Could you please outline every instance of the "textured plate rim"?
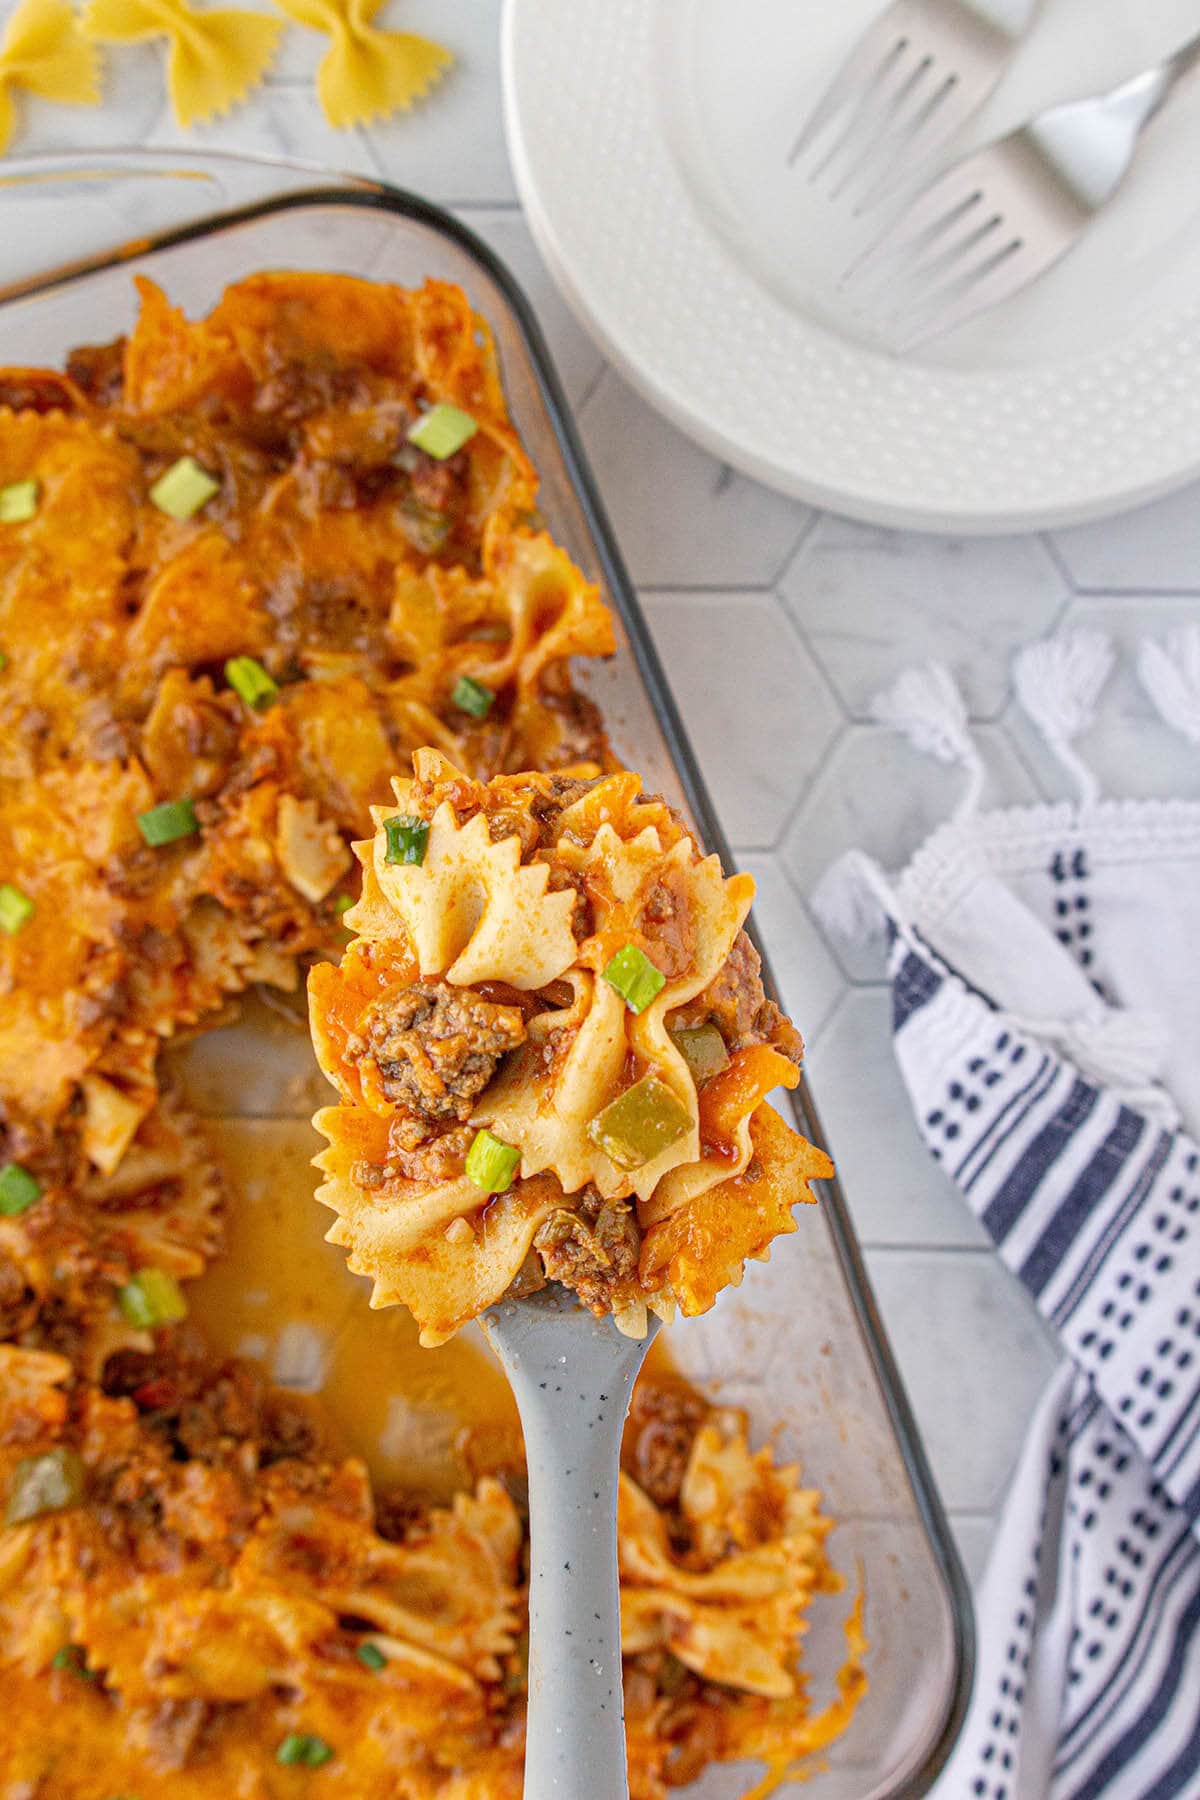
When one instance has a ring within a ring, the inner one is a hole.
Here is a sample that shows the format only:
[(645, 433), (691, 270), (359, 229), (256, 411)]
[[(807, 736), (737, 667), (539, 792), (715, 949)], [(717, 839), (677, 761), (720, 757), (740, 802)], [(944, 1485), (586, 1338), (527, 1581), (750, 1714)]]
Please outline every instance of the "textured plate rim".
[[(568, 306), (614, 367), (660, 413), (703, 448), (759, 482), (817, 508), (834, 511), (878, 526), (979, 535), (1055, 529), (1082, 524), (1137, 508), (1181, 488), (1200, 473), (1200, 445), (1168, 468), (1107, 482), (1096, 481), (1087, 493), (1078, 492), (1078, 478), (1068, 495), (1050, 493), (1036, 505), (1005, 503), (947, 507), (891, 497), (874, 482), (827, 481), (811, 464), (765, 456), (715, 421), (696, 397), (704, 384), (697, 384), (686, 399), (661, 380), (633, 334), (622, 334), (619, 321), (603, 314), (563, 248), (551, 209), (546, 204), (524, 127), (519, 92), (518, 65), (525, 44), (521, 32), (534, 29), (537, 0), (504, 0), (501, 28), (501, 76), (506, 137), (517, 188), (533, 238)], [(861, 359), (864, 370), (873, 365), (870, 355), (825, 332), (814, 322), (806, 322), (807, 333)], [(996, 389), (997, 371), (988, 371), (981, 385)], [(559, 30), (569, 30), (569, 16), (564, 14)]]

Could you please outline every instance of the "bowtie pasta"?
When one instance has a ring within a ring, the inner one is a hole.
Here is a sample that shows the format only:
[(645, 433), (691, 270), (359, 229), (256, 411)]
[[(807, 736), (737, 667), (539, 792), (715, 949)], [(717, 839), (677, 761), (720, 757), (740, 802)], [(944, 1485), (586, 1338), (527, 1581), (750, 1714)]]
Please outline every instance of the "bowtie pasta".
[[(332, 1800), (519, 1800), (524, 1726), (522, 1473), (514, 1448), (478, 1436), (450, 1505), (418, 1485), (377, 1492), (319, 1404), (274, 1389), (254, 1366), (215, 1355), (187, 1315), (194, 1285), (252, 1209), (164, 1074), (163, 1047), (229, 1021), (246, 989), (295, 990), (303, 967), (358, 937), (326, 983), (323, 1055), (345, 1083), (329, 1153), (357, 1258), (377, 1227), (383, 1293), (418, 1279), (392, 1201), (414, 1191), (452, 1280), (427, 1285), (433, 1336), (480, 1308), (497, 1283), (558, 1278), (637, 1329), (645, 1306), (699, 1308), (782, 1228), (807, 1176), (826, 1167), (759, 1101), (791, 1068), (800, 1043), (763, 997), (755, 954), (741, 930), (750, 888), (699, 857), (673, 814), (618, 771), (597, 709), (573, 684), (570, 658), (608, 655), (614, 627), (600, 596), (538, 522), (536, 475), (508, 419), (489, 331), (460, 291), (281, 271), (239, 281), (204, 318), (189, 319), (146, 280), (129, 337), (71, 353), (66, 369), (0, 368), (0, 1627), (2, 1800), (84, 1800), (164, 1792), (179, 1800), (299, 1793), (311, 1770)], [(780, 1770), (840, 1733), (864, 1686), (858, 1610), (847, 1619), (848, 1658), (825, 1708), (810, 1703), (796, 1639), (809, 1598), (835, 1588), (818, 1500), (691, 1391), (647, 1381), (636, 1396), (620, 1504), (632, 1800), (655, 1800), (714, 1760), (758, 1754)], [(638, 1086), (615, 1074), (619, 1046), (657, 1085), (594, 1134), (578, 1127)], [(496, 1185), (519, 1140), (530, 1166), (492, 1198), (467, 1173)], [(553, 1075), (554, 1117), (530, 1110), (530, 1075)], [(393, 800), (389, 777), (417, 752), (417, 780)], [(595, 1068), (570, 1051), (578, 1041), (605, 1049)], [(353, 842), (369, 862), (358, 901)], [(434, 856), (411, 860), (426, 826)]]
[(755, 890), (748, 875), (724, 876), (717, 857), (702, 857), (677, 814), (626, 771), (590, 780), (531, 773), (474, 781), (432, 749), (415, 755), (415, 778), (393, 780), (394, 806), (374, 806), (375, 835), (353, 846), (363, 867), (362, 896), (344, 920), (356, 936), (337, 967), (320, 963), (310, 974), (310, 1018), (319, 1062), (341, 1097), (314, 1121), (329, 1141), (318, 1198), (339, 1215), (328, 1237), (348, 1251), (350, 1268), (373, 1279), (373, 1305), (405, 1304), (432, 1346), (515, 1287), (522, 1294), (554, 1278), (630, 1335), (645, 1335), (648, 1312), (698, 1314), (782, 1233), (796, 1229), (790, 1210), (831, 1167), (826, 1157), (780, 1121), (765, 1095), (798, 1082), (801, 1038), (763, 993), (757, 955), (742, 929)]
[[(482, 1477), (447, 1508), (412, 1500), (390, 1512), (360, 1463), (335, 1457), (305, 1401), (270, 1390), (246, 1368), (215, 1370), (178, 1343), (160, 1352), (154, 1372), (128, 1358), (103, 1391), (77, 1389), (67, 1357), (0, 1344), (0, 1478), (9, 1494), (40, 1493), (5, 1531), (0, 1559), (0, 1627), (8, 1702), (0, 1718), (0, 1792), (79, 1800), (138, 1790), (150, 1775), (176, 1800), (289, 1792), (271, 1784), (277, 1762), (322, 1768), (321, 1794), (348, 1800), (519, 1800), (522, 1783), (525, 1636), (521, 1552), (525, 1532), (519, 1470)], [(841, 1734), (865, 1688), (860, 1602), (850, 1608), (836, 1695), (814, 1709), (799, 1655), (799, 1630), (812, 1597), (841, 1590), (823, 1549), (832, 1524), (794, 1466), (776, 1466), (768, 1449), (750, 1454), (740, 1414), (713, 1408), (674, 1381), (641, 1383), (625, 1441), (619, 1524), (631, 1800), (659, 1800), (711, 1760), (763, 1756), (779, 1774)], [(44, 1504), (53, 1482), (65, 1490), (56, 1508)]]

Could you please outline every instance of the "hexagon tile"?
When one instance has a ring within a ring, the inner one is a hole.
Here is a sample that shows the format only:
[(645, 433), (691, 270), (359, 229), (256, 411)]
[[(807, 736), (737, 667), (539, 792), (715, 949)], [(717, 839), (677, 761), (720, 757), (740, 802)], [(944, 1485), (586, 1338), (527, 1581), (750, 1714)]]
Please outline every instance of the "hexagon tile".
[(579, 421), (586, 448), (633, 578), (640, 586), (764, 588), (775, 580), (813, 516), (810, 510), (736, 473), (687, 439), (636, 395), (611, 369), (584, 405)]
[(946, 1508), (988, 1512), (999, 1504), (1023, 1442), (1032, 1412), (1062, 1354), (1032, 1303), (990, 1250), (953, 1252), (879, 1249), (866, 1251), (868, 1269), (937, 1474)]
[(1080, 590), (1167, 591), (1190, 593), (1194, 603), (1200, 586), (1200, 495), (1194, 483), (1170, 496), (1122, 516), (1052, 533), (1049, 539), (1074, 585)]
[[(904, 1083), (891, 1047), (891, 993), (886, 984), (847, 991), (832, 1018), (819, 1030), (808, 1013), (796, 1015), (810, 1036), (805, 1065), (819, 1105), (823, 1128), (836, 1151), (840, 1177), (857, 1234), (865, 1246), (985, 1248), (990, 1241), (948, 1175), (931, 1157), (910, 1110)], [(871, 1105), (864, 1105), (863, 1094), (871, 1095)]]
[(558, 292), (533, 241), (523, 214), (515, 208), (461, 208), (457, 210), (464, 223), (484, 239), (512, 272), (535, 311), (571, 407), (578, 411), (606, 368), (602, 354), (580, 326)]
[(960, 683), (973, 718), (997, 717), (1008, 691), (1008, 667), (1013, 648), (1049, 630), (1070, 589), (1044, 546), (1035, 538), (943, 538), (882, 530), (826, 515), (804, 541), (780, 583), (786, 602), (852, 718), (868, 718), (871, 698), (908, 666), (934, 658), (949, 663)]
[[(840, 738), (814, 780), (802, 794), (779, 850), (781, 858), (801, 894), (808, 898), (831, 863), (846, 849), (864, 848), (891, 871), (903, 866), (933, 829), (951, 816), (964, 790), (964, 773), (915, 750), (901, 735), (884, 727), (855, 725)], [(977, 727), (973, 735), (985, 765), (984, 805), (1011, 804), (1035, 800), (1041, 797), (1031, 775), (1007, 736), (994, 726)], [(883, 974), (882, 947), (836, 944), (832, 946), (845, 971), (856, 980), (878, 980)]]
[(756, 593), (655, 593), (644, 600), (650, 625), (723, 824), (735, 847), (769, 847), (776, 842), (800, 791), (811, 781), (840, 725), (840, 712), (811, 656), (773, 595)]
[(738, 854), (738, 865), (754, 877), (757, 887), (753, 917), (768, 955), (783, 1005), (798, 1023), (810, 1043), (832, 1014), (844, 987), (841, 973), (819, 929), (801, 903), (777, 858), (768, 853)]

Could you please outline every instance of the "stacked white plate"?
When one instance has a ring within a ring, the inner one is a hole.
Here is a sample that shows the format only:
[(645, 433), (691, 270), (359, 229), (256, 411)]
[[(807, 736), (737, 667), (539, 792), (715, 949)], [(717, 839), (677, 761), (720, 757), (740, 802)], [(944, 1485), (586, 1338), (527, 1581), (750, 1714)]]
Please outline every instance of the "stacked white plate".
[[(1200, 108), (1200, 80), (1178, 96), (1147, 137), (1129, 183), (1073, 254), (1031, 291), (905, 360), (875, 350), (840, 319), (828, 256), (838, 222), (787, 158), (805, 116), (880, 0), (603, 0), (507, 0), (503, 70), (510, 146), (532, 229), (566, 296), (612, 360), (672, 421), (736, 467), (799, 497), (872, 521), (963, 532), (1030, 528), (1091, 518), (1163, 493), (1200, 471)], [(1013, 126), (1042, 105), (1104, 89), (1158, 58), (1194, 30), (1194, 0), (1051, 0), (971, 134), (972, 142)]]

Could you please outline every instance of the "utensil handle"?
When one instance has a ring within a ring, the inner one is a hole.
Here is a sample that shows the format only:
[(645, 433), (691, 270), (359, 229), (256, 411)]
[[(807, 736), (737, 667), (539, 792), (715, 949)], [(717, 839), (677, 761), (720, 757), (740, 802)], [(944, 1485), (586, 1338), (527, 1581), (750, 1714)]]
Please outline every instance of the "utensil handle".
[(571, 1375), (571, 1405), (579, 1429), (563, 1434), (562, 1396), (527, 1388), (519, 1401), (529, 1467), (559, 1468), (555, 1480), (530, 1481), (530, 1590), (528, 1702), (524, 1800), (628, 1800), (620, 1638), (616, 1511), (618, 1465), (613, 1440), (625, 1417), (631, 1388), (609, 1367), (603, 1393), (576, 1364)]

